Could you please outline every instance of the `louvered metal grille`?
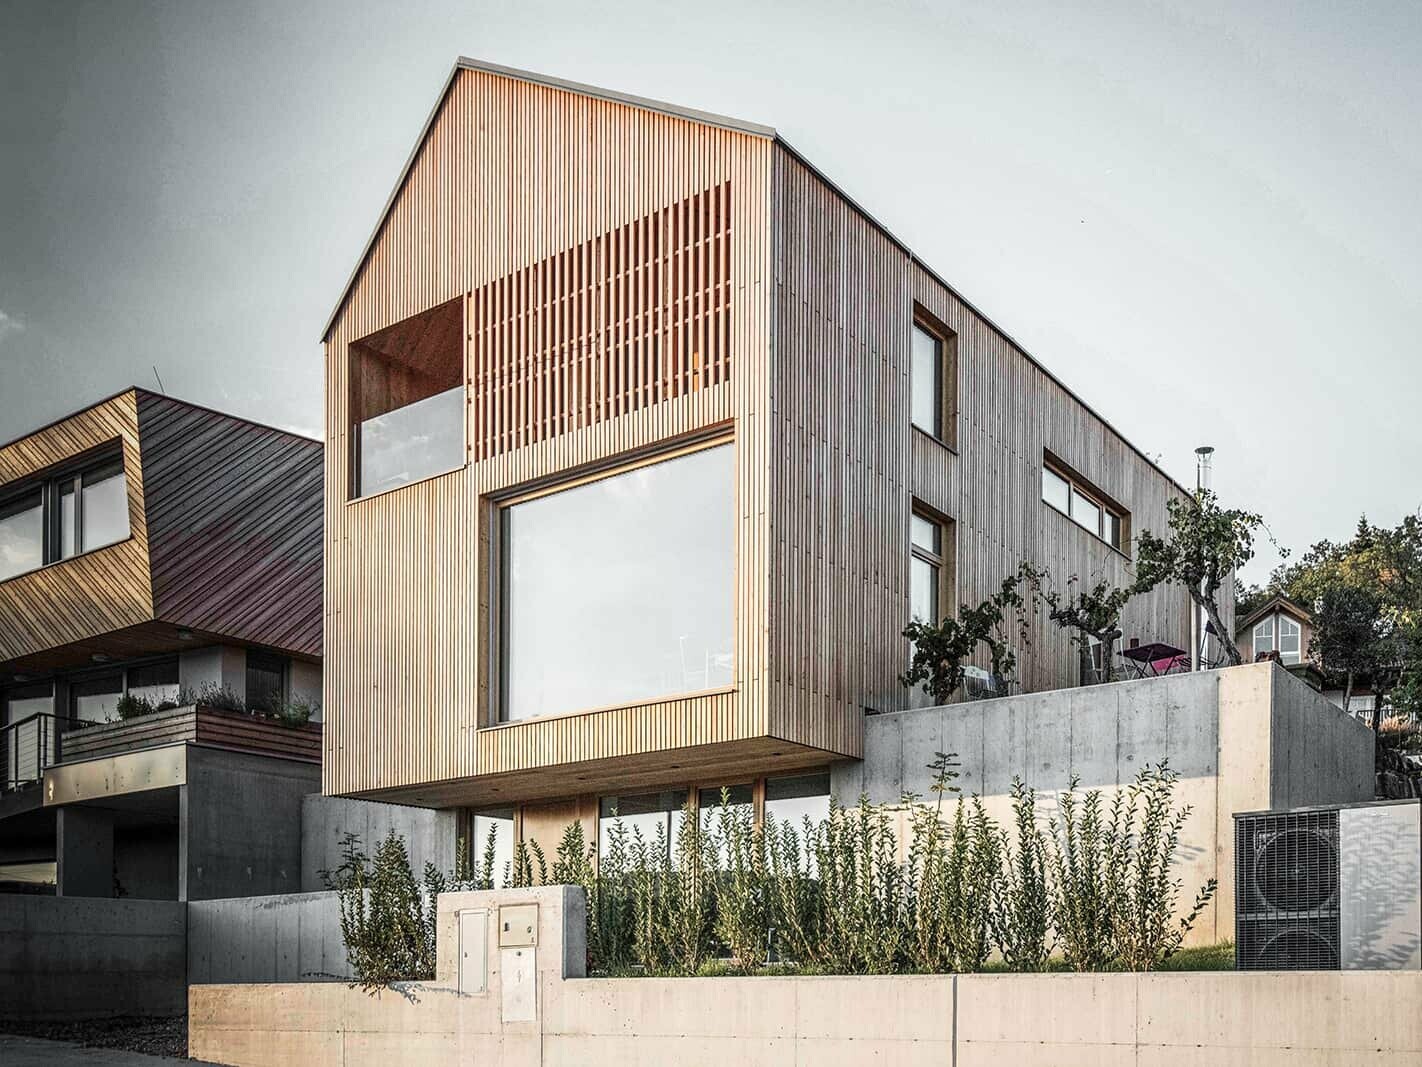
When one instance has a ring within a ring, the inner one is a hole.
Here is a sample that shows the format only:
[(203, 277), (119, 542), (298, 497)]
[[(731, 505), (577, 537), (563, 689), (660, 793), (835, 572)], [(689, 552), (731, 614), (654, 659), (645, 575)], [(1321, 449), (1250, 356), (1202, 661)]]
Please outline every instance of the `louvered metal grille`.
[(1339, 968), (1339, 813), (1335, 810), (1255, 815), (1236, 818), (1236, 960), (1240, 970), (1315, 970)]

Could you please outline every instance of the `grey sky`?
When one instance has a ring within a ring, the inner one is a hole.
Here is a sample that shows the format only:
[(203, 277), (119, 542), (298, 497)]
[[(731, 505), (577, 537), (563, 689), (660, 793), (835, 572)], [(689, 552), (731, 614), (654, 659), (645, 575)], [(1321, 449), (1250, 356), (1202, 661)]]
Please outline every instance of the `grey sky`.
[[(1151, 456), (1189, 483), (1196, 443), (1217, 446), (1217, 486), (1228, 501), (1264, 512), (1281, 541), (1299, 550), (1321, 536), (1345, 536), (1361, 510), (1386, 523), (1422, 505), (1422, 345), (1422, 3), (1071, 3), (835, 4), (462, 2), (458, 3), (0, 3), (0, 441), (132, 383), (152, 386), (155, 363), (170, 394), (315, 434), (321, 429), (319, 333), (456, 54), (463, 54), (773, 125)], [(1268, 552), (1250, 574), (1267, 574)]]

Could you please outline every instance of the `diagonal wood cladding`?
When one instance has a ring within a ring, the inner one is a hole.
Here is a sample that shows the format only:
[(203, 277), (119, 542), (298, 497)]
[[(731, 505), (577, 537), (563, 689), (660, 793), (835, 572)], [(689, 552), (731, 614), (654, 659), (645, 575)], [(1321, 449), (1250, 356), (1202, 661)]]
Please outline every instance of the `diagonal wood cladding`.
[(19, 661), (28, 670), (88, 661), (91, 652), (130, 655), (173, 649), (176, 628), (192, 629), (206, 639), (242, 641), (309, 657), (320, 656), (322, 644), (321, 443), (133, 388), (0, 448), (0, 488), (42, 480), (57, 467), (118, 444), (122, 452), (128, 498), (129, 538), (0, 582), (0, 663)]
[(319, 442), (141, 391), (138, 406), (155, 617), (178, 625), (310, 656), (321, 655), (322, 550), (321, 529), (322, 451)]
[(128, 494), (129, 538), (118, 543), (0, 582), (0, 663), (137, 624), (152, 618), (152, 595), (150, 586), (135, 392), (129, 391), (54, 423), (0, 448), (0, 486), (8, 487), (28, 479), (42, 477), (49, 468), (121, 442)]

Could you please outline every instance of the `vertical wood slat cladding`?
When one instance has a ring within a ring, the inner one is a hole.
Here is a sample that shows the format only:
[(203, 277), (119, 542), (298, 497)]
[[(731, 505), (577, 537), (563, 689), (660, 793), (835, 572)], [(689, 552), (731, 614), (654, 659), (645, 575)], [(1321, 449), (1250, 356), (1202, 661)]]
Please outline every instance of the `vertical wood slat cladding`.
[(724, 182), (477, 288), (469, 298), (472, 460), (479, 461), (724, 382), (729, 378), (730, 244), (730, 184)]
[(139, 390), (138, 413), (155, 617), (178, 625), (310, 656), (320, 656), (322, 632), (322, 446), (319, 442)]
[[(766, 403), (769, 141), (757, 136), (479, 70), (459, 71), (327, 337), (325, 791), (362, 792), (566, 763), (570, 753), (593, 760), (764, 734), (764, 576), (768, 567), (765, 510), (767, 450), (761, 426)], [(581, 469), (717, 426), (731, 426), (737, 451), (735, 691), (479, 730), (481, 711), (488, 701), (488, 498), (565, 471)], [(351, 342), (456, 297), (467, 301), (470, 467), (384, 494), (347, 503), (349, 433), (347, 349)], [(689, 383), (655, 372), (650, 340), (659, 334), (704, 361)], [(686, 298), (657, 321), (651, 271), (636, 271), (657, 253), (663, 257), (663, 302)], [(600, 389), (587, 336), (604, 338), (608, 370)], [(522, 360), (525, 388), (488, 389)], [(532, 321), (515, 318), (532, 307), (545, 309)]]
[(0, 662), (132, 626), (153, 617), (136, 398), (134, 391), (128, 391), (0, 448), (0, 488), (117, 441), (121, 443), (127, 489), (130, 539), (0, 582)]
[[(775, 735), (829, 748), (854, 729), (865, 706), (883, 710), (905, 706), (906, 694), (896, 680), (909, 655), (901, 631), (908, 614), (908, 517), (915, 498), (953, 519), (958, 540), (956, 602), (980, 602), (1025, 558), (1047, 568), (1060, 586), (1072, 574), (1124, 583), (1132, 579), (1128, 560), (1040, 501), (1040, 479), (1044, 450), (1066, 457), (1100, 489), (1131, 507), (1134, 531), (1165, 528), (1165, 502), (1179, 490), (1088, 409), (791, 154), (777, 146), (774, 163), (775, 353), (772, 375), (772, 541), (775, 545), (770, 592), (770, 704)], [(959, 371), (958, 453), (909, 428), (910, 330), (915, 302), (956, 333)], [(1076, 684), (1077, 654), (1060, 629), (1038, 619), (1031, 647), (1020, 652), (1019, 670), (1025, 690)], [(1183, 590), (1165, 589), (1134, 599), (1123, 617), (1124, 634), (1188, 647), (1188, 615)]]

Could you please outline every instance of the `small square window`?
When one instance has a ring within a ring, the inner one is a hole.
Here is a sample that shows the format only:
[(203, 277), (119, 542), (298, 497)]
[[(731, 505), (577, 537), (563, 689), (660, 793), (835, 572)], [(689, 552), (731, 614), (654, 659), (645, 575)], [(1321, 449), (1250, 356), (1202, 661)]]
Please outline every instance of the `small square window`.
[(1065, 514), (1069, 514), (1070, 508), (1070, 486), (1068, 482), (1049, 468), (1043, 466), (1042, 479), (1042, 499)]

